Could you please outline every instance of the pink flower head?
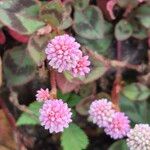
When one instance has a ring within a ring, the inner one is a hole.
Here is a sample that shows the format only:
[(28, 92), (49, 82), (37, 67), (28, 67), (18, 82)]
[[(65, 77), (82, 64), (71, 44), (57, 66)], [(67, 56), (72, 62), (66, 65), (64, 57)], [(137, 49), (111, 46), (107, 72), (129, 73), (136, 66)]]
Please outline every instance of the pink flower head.
[(113, 19), (115, 19), (115, 14), (114, 16), (113, 9), (116, 4), (117, 4), (117, 0), (109, 0), (107, 3), (106, 8), (110, 15), (111, 19), (115, 20)]
[(46, 55), (47, 53), (47, 58), (49, 61), (49, 65), (53, 67), (54, 69), (58, 69), (58, 72), (66, 71), (67, 70), (72, 70), (70, 69), (75, 68), (80, 57), (80, 55), (83, 53), (78, 49), (80, 48), (80, 44), (76, 42), (75, 43), (75, 38), (72, 37), (66, 34), (58, 36), (57, 36), (49, 42), (46, 49), (45, 50)]
[(48, 88), (44, 90), (44, 89), (41, 88), (41, 89), (37, 91), (36, 98), (36, 100), (40, 102), (48, 100), (50, 96), (49, 91), (49, 89)]
[(106, 127), (104, 131), (106, 132), (106, 134), (111, 136), (111, 138), (116, 139), (120, 139), (126, 136), (130, 129), (130, 124), (129, 124), (130, 122), (127, 116), (125, 116), (125, 114), (121, 112), (116, 112), (115, 115), (114, 115), (112, 120), (110, 124)]
[(65, 129), (63, 128), (68, 128), (70, 122), (72, 121), (71, 118), (72, 113), (70, 112), (71, 110), (66, 103), (64, 103), (61, 99), (57, 100), (59, 99), (52, 99), (54, 100), (49, 100), (44, 103), (42, 108), (40, 110), (40, 115), (39, 120), (40, 118), (41, 125), (45, 127), (45, 129), (48, 129), (50, 133), (56, 132), (55, 133), (61, 132)]
[(101, 100), (96, 100), (93, 102), (92, 103), (90, 106), (89, 115), (90, 113), (90, 118), (93, 122), (94, 123), (98, 125), (100, 127), (104, 127), (108, 126), (108, 125), (112, 120), (113, 115), (115, 114), (115, 110), (112, 108), (112, 104), (110, 101), (109, 103), (107, 99), (99, 99)]
[(72, 73), (74, 77), (81, 76), (85, 76), (86, 74), (90, 72), (90, 67), (89, 69), (90, 61), (87, 59), (90, 57), (86, 56), (81, 56), (81, 57), (77, 63), (76, 67), (72, 69)]
[(150, 126), (147, 124), (138, 124), (132, 129), (131, 129), (127, 135), (128, 139), (127, 140), (127, 144), (130, 149), (131, 150), (150, 150)]
[(138, 0), (139, 3), (141, 3), (145, 1), (146, 0)]

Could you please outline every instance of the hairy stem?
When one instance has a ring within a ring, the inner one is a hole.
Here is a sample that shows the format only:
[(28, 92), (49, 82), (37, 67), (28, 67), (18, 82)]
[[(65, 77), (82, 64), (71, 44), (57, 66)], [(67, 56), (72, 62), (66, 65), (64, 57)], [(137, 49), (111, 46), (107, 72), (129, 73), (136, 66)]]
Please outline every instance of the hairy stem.
[(50, 73), (50, 78), (51, 92), (50, 93), (52, 99), (53, 97), (53, 99), (57, 98), (57, 93), (56, 80), (56, 74), (54, 70), (51, 70)]

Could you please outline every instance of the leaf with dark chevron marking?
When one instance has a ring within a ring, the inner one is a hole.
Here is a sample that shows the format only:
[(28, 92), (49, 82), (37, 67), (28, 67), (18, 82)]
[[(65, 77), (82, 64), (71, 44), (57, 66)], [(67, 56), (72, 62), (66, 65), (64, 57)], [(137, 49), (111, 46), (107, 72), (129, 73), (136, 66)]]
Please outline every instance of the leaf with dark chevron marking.
[(15, 47), (11, 50), (9, 50), (6, 52), (5, 52), (3, 60), (4, 70), (4, 75), (8, 86), (16, 86), (24, 84), (28, 82), (33, 79), (36, 71), (36, 65), (32, 59), (29, 55), (28, 51), (26, 51), (24, 46), (18, 46), (20, 47)]
[(99, 39), (103, 38), (105, 29), (104, 30), (105, 25), (104, 24), (104, 20), (103, 15), (101, 11), (98, 7), (92, 6), (87, 7), (86, 9), (82, 10), (75, 9), (75, 14), (74, 16), (75, 20), (74, 29), (75, 31), (78, 35), (87, 39)]
[(52, 0), (54, 1), (47, 2), (42, 5), (40, 13), (40, 18), (45, 22), (55, 27), (60, 25), (61, 24), (63, 19), (64, 7), (61, 1), (59, 0)]
[(45, 23), (39, 20), (38, 19), (38, 6), (31, 0), (27, 2), (26, 0), (15, 0), (17, 1), (9, 0), (5, 0), (5, 2), (1, 2), (0, 7), (0, 21), (6, 26), (18, 32), (18, 33), (25, 34), (31, 34), (37, 30), (38, 29), (42, 27)]

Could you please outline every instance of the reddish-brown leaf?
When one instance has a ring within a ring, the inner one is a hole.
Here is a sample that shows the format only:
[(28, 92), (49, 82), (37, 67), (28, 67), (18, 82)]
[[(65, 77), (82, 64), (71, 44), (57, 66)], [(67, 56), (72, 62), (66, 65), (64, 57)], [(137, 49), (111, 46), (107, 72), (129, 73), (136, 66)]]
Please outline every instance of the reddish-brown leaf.
[(6, 40), (5, 36), (2, 30), (0, 28), (0, 44), (4, 44)]
[(11, 36), (16, 40), (19, 42), (23, 43), (27, 43), (29, 39), (29, 36), (25, 35), (21, 35), (21, 34), (9, 28), (8, 27), (8, 31)]
[(81, 83), (81, 81), (75, 79), (71, 82), (67, 80), (63, 74), (57, 73), (56, 76), (56, 81), (59, 88), (62, 92), (63, 93), (67, 93), (72, 91), (76, 89), (78, 89), (78, 88)]

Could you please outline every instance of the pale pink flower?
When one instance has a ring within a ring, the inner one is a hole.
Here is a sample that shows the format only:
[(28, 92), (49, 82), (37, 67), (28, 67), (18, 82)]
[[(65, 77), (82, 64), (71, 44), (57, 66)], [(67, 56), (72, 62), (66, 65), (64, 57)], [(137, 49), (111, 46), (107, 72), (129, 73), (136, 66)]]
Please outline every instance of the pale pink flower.
[(111, 19), (115, 20), (113, 19), (115, 19), (115, 14), (114, 16), (113, 9), (116, 4), (117, 4), (117, 0), (109, 0), (106, 5), (106, 8), (110, 15)]
[(42, 102), (48, 100), (50, 96), (49, 90), (47, 87), (45, 90), (41, 88), (41, 89), (37, 91), (36, 98), (37, 101)]
[(138, 124), (132, 129), (131, 129), (127, 135), (128, 139), (127, 137), (127, 144), (130, 149), (131, 150), (150, 150), (150, 126), (147, 124)]
[(72, 37), (66, 34), (58, 36), (57, 36), (49, 42), (46, 49), (45, 50), (46, 55), (47, 53), (47, 58), (49, 61), (49, 65), (55, 69), (58, 69), (58, 72), (66, 71), (67, 70), (72, 70), (70, 69), (75, 68), (79, 59), (82, 54), (81, 50), (79, 50), (80, 46), (80, 44), (76, 42), (75, 43), (75, 38)]
[(90, 61), (87, 59), (90, 57), (86, 56), (81, 56), (81, 57), (77, 63), (76, 67), (72, 69), (72, 73), (74, 77), (80, 76), (84, 76), (90, 72), (90, 67), (89, 69)]
[(100, 127), (105, 127), (109, 125), (109, 124), (112, 120), (113, 115), (115, 114), (115, 110), (112, 107), (112, 103), (110, 102), (106, 99), (99, 99), (101, 100), (97, 100), (93, 101), (91, 105), (90, 106), (89, 112), (90, 118), (92, 121), (92, 122), (96, 124)]
[(145, 1), (146, 0), (138, 0), (139, 3), (141, 3)]
[(65, 129), (63, 128), (68, 128), (70, 122), (72, 122), (71, 118), (72, 112), (71, 114), (71, 109), (69, 108), (68, 107), (67, 103), (64, 103), (61, 99), (57, 100), (59, 99), (52, 99), (54, 100), (49, 100), (44, 103), (42, 108), (40, 110), (40, 116), (39, 118), (42, 126), (44, 126), (44, 128), (49, 130), (50, 133), (56, 132), (55, 133), (61, 132)]
[(125, 114), (121, 112), (116, 112), (112, 119), (112, 120), (107, 126), (104, 131), (106, 132), (106, 134), (111, 136), (111, 138), (116, 139), (120, 139), (126, 136), (130, 129), (130, 122), (127, 116), (125, 116)]

